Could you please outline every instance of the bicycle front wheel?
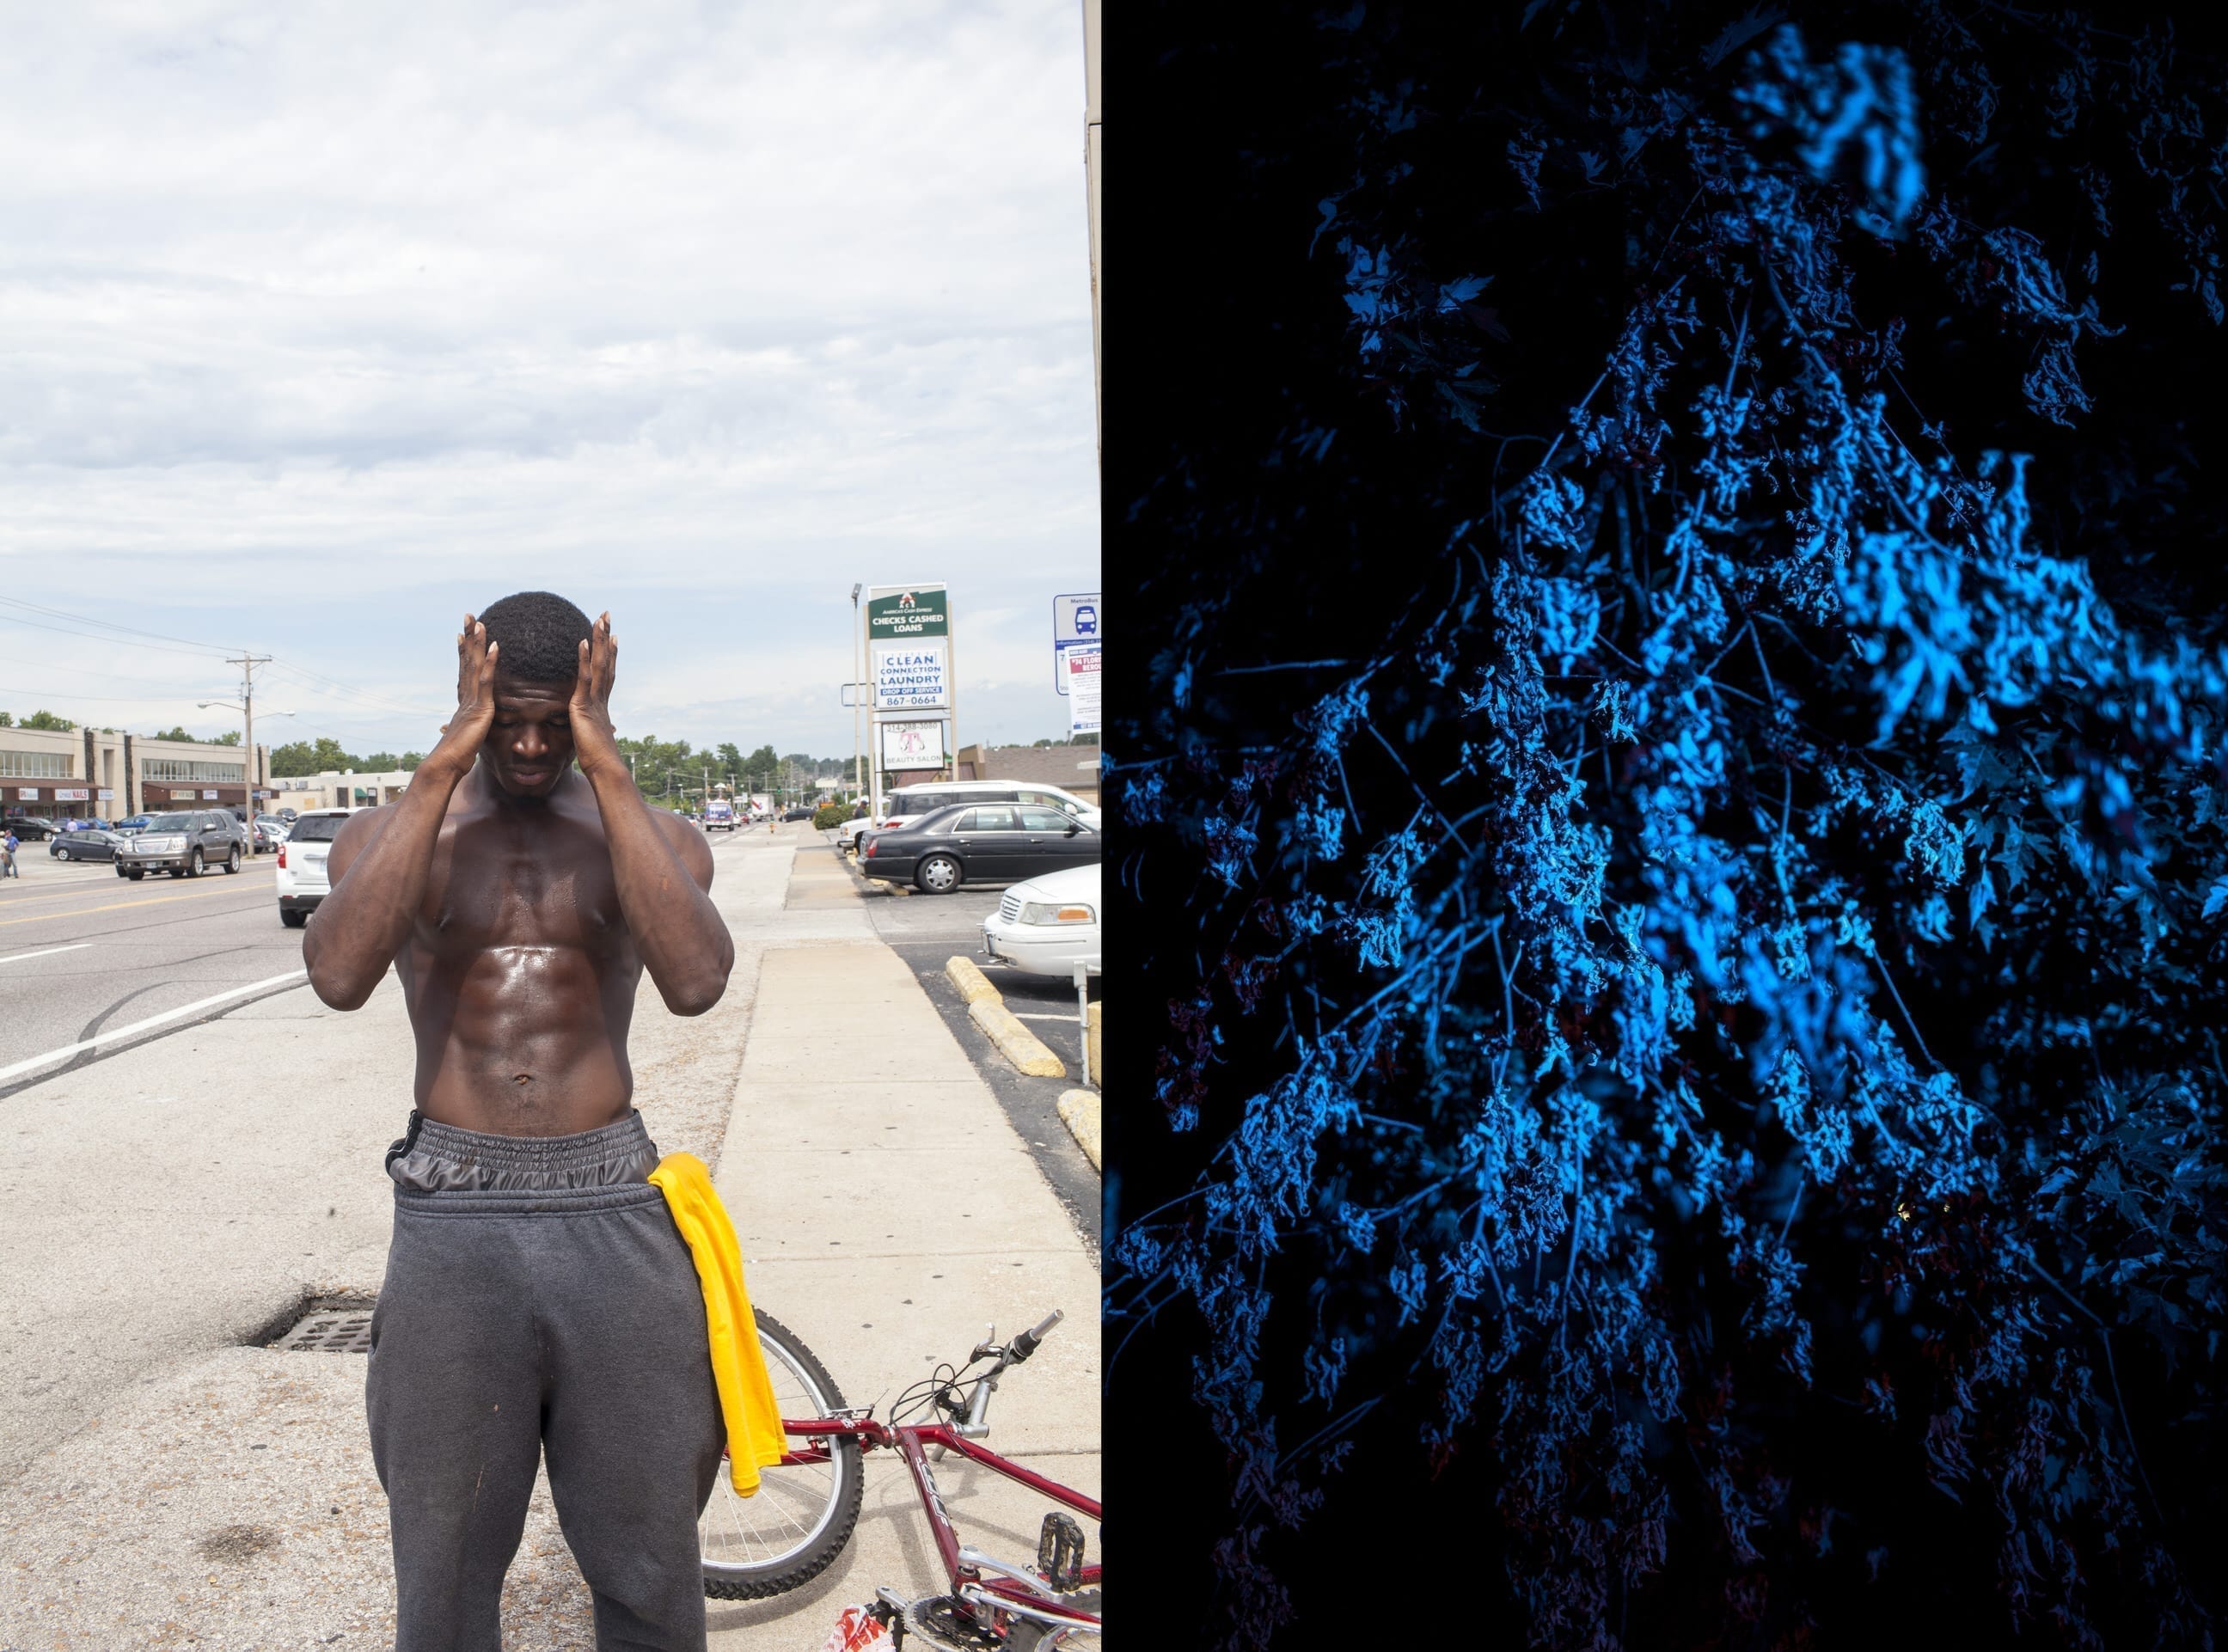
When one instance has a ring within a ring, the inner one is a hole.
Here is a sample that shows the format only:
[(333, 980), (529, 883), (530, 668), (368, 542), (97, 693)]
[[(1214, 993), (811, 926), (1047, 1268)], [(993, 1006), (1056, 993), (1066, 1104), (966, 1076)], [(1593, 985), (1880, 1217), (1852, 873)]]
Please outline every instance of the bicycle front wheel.
[[(700, 1545), (706, 1595), (718, 1599), (759, 1599), (794, 1590), (825, 1570), (851, 1539), (864, 1495), (861, 1452), (854, 1439), (829, 1439), (829, 1462), (762, 1469), (758, 1493), (748, 1498), (736, 1496), (727, 1462), (722, 1461), (718, 1484), (700, 1518)], [(839, 1389), (820, 1362), (794, 1334), (761, 1310), (753, 1311), (780, 1415), (788, 1419), (829, 1416), (845, 1405)]]

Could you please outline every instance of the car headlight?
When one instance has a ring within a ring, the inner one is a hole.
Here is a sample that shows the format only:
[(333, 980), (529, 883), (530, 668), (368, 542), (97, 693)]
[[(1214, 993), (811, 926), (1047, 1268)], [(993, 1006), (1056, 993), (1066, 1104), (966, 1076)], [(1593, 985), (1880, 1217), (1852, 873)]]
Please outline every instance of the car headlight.
[(1096, 911), (1088, 904), (1076, 903), (1053, 905), (1032, 902), (1023, 905), (1020, 916), (1020, 922), (1028, 925), (1090, 924), (1097, 921)]

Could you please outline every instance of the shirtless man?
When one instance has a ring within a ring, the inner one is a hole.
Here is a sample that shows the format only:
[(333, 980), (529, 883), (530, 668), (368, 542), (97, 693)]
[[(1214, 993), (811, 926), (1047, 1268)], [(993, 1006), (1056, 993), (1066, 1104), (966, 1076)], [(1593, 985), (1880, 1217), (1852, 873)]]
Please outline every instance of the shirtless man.
[(322, 1001), (340, 1010), (361, 1008), (392, 964), (400, 983), (416, 1040), (415, 1110), (387, 1161), (397, 1201), (393, 1246), (372, 1332), (367, 1400), (375, 1461), (388, 1498), (398, 1592), (397, 1652), (498, 1652), (500, 1595), (544, 1452), (561, 1528), (593, 1594), (599, 1649), (703, 1649), (706, 1635), (696, 1521), (716, 1482), (725, 1437), (694, 1263), (649, 1175), (659, 1156), (635, 1110), (626, 1038), (644, 969), (670, 1010), (694, 1016), (720, 999), (733, 961), (732, 938), (707, 896), (714, 863), (701, 834), (643, 802), (615, 742), (608, 707), (617, 656), (610, 624), (547, 592), (522, 592), (464, 619), (456, 711), (400, 803), (352, 815), (334, 842), (329, 894), (304, 938), (309, 979)]

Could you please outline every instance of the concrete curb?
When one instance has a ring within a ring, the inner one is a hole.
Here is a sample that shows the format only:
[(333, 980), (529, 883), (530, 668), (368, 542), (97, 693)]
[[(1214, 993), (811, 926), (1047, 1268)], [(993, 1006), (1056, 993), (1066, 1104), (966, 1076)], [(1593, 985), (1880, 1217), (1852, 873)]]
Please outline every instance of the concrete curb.
[(983, 1000), (1002, 1004), (1002, 996), (972, 960), (964, 956), (955, 955), (949, 959), (945, 970), (947, 976), (964, 999), (971, 1005)]
[(855, 855), (835, 850), (835, 857), (846, 869), (858, 886), (861, 893), (867, 896), (909, 897), (915, 892), (903, 885), (868, 879), (861, 869)]
[(1065, 1078), (1066, 1070), (1061, 1060), (1023, 1026), (994, 992), (989, 997), (977, 999), (970, 1003), (969, 1016), (983, 1030), (1016, 1069), (1028, 1076)]
[(1100, 1135), (1101, 1102), (1098, 1094), (1081, 1088), (1064, 1092), (1057, 1104), (1060, 1116), (1094, 1168), (1102, 1169)]
[(1103, 1062), (1101, 1030), (1103, 1002), (1090, 1004), (1088, 1010), (1086, 1041), (1091, 1082), (1103, 1092)]

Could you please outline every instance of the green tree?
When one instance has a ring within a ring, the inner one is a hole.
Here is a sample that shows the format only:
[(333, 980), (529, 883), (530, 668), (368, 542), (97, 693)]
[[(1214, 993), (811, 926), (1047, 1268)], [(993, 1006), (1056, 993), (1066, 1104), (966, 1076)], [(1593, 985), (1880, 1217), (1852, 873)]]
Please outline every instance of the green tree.
[(239, 731), (230, 731), (223, 734), (214, 737), (208, 743), (225, 746), (238, 746), (242, 743), (242, 733)]
[(328, 771), (363, 770), (365, 763), (346, 751), (332, 737), (319, 737), (315, 742), (297, 741), (275, 748), (271, 754), (271, 770), (274, 777), (302, 777)]
[(744, 772), (745, 759), (737, 744), (732, 740), (717, 746), (716, 758), (725, 773), (733, 776), (739, 781)]
[[(148, 738), (161, 740), (193, 741), (196, 738), (182, 728), (182, 725), (175, 725), (169, 730), (157, 733)], [(25, 727), (35, 727), (40, 725), (27, 723)]]
[(27, 729), (61, 732), (74, 731), (78, 726), (74, 722), (41, 708), (24, 720), (21, 726)]
[(669, 808), (682, 791), (701, 788), (704, 761), (687, 740), (662, 741), (653, 734), (637, 738), (620, 737), (615, 741), (621, 753), (631, 759), (638, 791), (647, 799), (655, 799)]
[(366, 772), (382, 772), (395, 769), (399, 764), (399, 759), (390, 752), (381, 751), (367, 755), (358, 766)]
[(12, 714), (3, 711), (0, 711), (0, 727), (11, 727), (16, 726)]
[(420, 765), (424, 759), (424, 753), (413, 751), (405, 752), (400, 761), (400, 768), (405, 772), (414, 772)]

